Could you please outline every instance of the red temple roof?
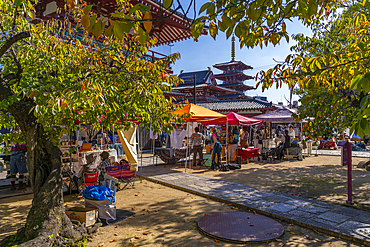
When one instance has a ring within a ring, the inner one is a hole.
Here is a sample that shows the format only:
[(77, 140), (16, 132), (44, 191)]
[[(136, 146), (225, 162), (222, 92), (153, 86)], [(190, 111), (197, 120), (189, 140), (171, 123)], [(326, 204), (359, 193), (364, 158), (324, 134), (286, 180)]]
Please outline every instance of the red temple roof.
[[(153, 22), (153, 27), (149, 34), (151, 38), (156, 37), (158, 40), (157, 45), (167, 44), (191, 38), (192, 36), (190, 29), (191, 20), (176, 12), (174, 14), (166, 9), (158, 2), (154, 0), (131, 0), (132, 5), (133, 4), (141, 3), (151, 7), (152, 18), (157, 20)], [(36, 7), (36, 14), (37, 18), (47, 19), (54, 18), (58, 18), (61, 14), (56, 14), (56, 7), (63, 8), (65, 4), (65, 0), (40, 0)], [(102, 0), (98, 1), (94, 0), (86, 0), (87, 4), (91, 4), (95, 6), (101, 14), (108, 14), (114, 12), (117, 8), (116, 0)], [(202, 35), (206, 35), (208, 30), (203, 28)]]

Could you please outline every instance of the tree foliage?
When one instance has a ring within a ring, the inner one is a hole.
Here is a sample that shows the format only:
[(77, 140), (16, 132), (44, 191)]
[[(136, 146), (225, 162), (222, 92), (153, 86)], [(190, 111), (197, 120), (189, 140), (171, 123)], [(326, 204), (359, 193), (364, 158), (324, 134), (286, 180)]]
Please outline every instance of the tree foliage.
[(306, 25), (310, 25), (321, 19), (329, 16), (332, 10), (337, 4), (337, 0), (322, 1), (324, 0), (314, 0), (310, 1), (294, 0), (285, 1), (277, 0), (244, 0), (240, 1), (230, 0), (216, 0), (207, 2), (201, 7), (199, 13), (203, 15), (196, 20), (198, 26), (202, 26), (208, 23), (211, 36), (215, 38), (219, 31), (225, 32), (227, 38), (234, 34), (239, 38), (240, 47), (245, 47), (252, 48), (256, 46), (265, 47), (270, 43), (274, 45), (278, 44), (282, 39), (286, 39), (289, 43), (289, 36), (286, 27), (286, 22), (291, 21), (295, 18), (301, 21)]
[[(353, 121), (347, 122), (360, 136), (370, 132), (368, 121), (370, 112), (368, 97), (370, 91), (369, 70), (370, 55), (368, 11), (369, 3), (364, 4), (353, 4), (344, 9), (343, 13), (337, 16), (328, 22), (322, 22), (315, 26), (312, 37), (306, 37), (298, 33), (292, 37), (299, 43), (292, 48), (293, 54), (288, 55), (283, 63), (277, 65), (273, 68), (266, 71), (262, 71), (258, 76), (259, 82), (263, 89), (267, 89), (273, 86), (279, 87), (284, 83), (298, 87), (302, 91), (309, 92), (308, 98), (304, 98), (302, 108), (310, 106), (306, 104), (309, 97), (318, 102), (321, 101), (321, 97), (325, 95), (329, 102), (321, 102), (322, 106), (326, 103), (331, 102), (333, 109), (324, 114), (321, 112), (324, 118), (318, 118), (317, 122), (324, 120), (327, 123), (339, 122), (331, 118), (328, 114), (334, 114)], [(321, 113), (316, 112), (315, 117)]]
[[(146, 52), (156, 43), (155, 39), (142, 43), (139, 35), (129, 35), (123, 32), (120, 40), (115, 37), (122, 34), (101, 38), (102, 33), (91, 30), (86, 26), (88, 32), (81, 34), (81, 30), (73, 27), (69, 21), (61, 21), (53, 20), (34, 25), (29, 23), (23, 13), (31, 7), (27, 1), (17, 1), (18, 18), (14, 19), (15, 8), (12, 2), (4, 1), (2, 7), (3, 11), (1, 16), (2, 34), (5, 40), (21, 32), (30, 31), (30, 39), (18, 43), (2, 56), (0, 62), (3, 66), (1, 75), (19, 74), (19, 78), (12, 79), (9, 83), (14, 93), (13, 97), (2, 100), (0, 105), (3, 110), (15, 101), (20, 100), (24, 97), (30, 97), (35, 103), (34, 113), (38, 120), (50, 131), (56, 131), (51, 136), (58, 138), (59, 125), (63, 125), (71, 129), (76, 129), (75, 121), (90, 123), (99, 128), (103, 125), (111, 129), (119, 129), (130, 126), (130, 121), (140, 117), (140, 121), (147, 127), (152, 124), (157, 131), (172, 129), (168, 123), (177, 118), (170, 113), (178, 106), (171, 100), (166, 100), (162, 93), (171, 90), (171, 86), (179, 84), (177, 77), (166, 73), (169, 64), (179, 58), (178, 54), (171, 55), (165, 59), (152, 62), (144, 60)], [(5, 127), (10, 127), (15, 123), (8, 120), (13, 118), (8, 112), (2, 112), (0, 124)], [(142, 22), (131, 25), (139, 29)], [(89, 35), (89, 31), (96, 34), (100, 35)], [(87, 5), (82, 12), (86, 14)]]
[[(150, 22), (145, 21), (150, 15), (138, 9), (126, 7), (125, 2), (120, 3), (119, 11), (134, 10), (129, 16), (139, 16), (142, 20), (131, 22), (131, 28), (121, 32), (120, 20), (113, 20), (112, 28), (118, 30), (110, 34), (109, 27), (103, 32), (106, 24), (96, 19), (89, 5), (70, 6), (73, 1), (64, 10), (58, 9), (59, 13), (64, 12), (65, 20), (40, 21), (36, 24), (30, 24), (36, 2), (25, 0), (0, 0), (0, 110), (0, 127), (11, 128), (18, 124), (22, 131), (18, 136), (8, 135), (8, 139), (13, 138), (13, 143), (27, 141), (27, 162), (29, 173), (29, 178), (34, 195), (33, 203), (24, 228), (17, 233), (15, 244), (27, 240), (32, 240), (24, 246), (49, 246), (55, 241), (63, 242), (66, 237), (76, 240), (86, 235), (86, 231), (76, 232), (65, 213), (62, 192), (62, 186), (60, 150), (56, 147), (62, 130), (76, 130), (78, 126), (75, 121), (92, 124), (93, 128), (98, 129), (104, 125), (108, 130), (129, 128), (134, 120), (138, 120), (141, 126), (149, 129), (150, 125), (156, 132), (172, 131), (171, 121), (182, 122), (182, 116), (176, 116), (172, 112), (180, 107), (177, 103), (164, 97), (163, 92), (170, 91), (171, 87), (179, 83), (179, 79), (175, 76), (167, 74), (166, 70), (170, 64), (179, 58), (179, 54), (173, 54), (164, 59), (147, 62), (146, 54), (151, 47), (155, 45), (156, 40), (147, 38)], [(78, 27), (83, 17), (89, 15), (89, 26), (86, 21)], [(7, 246), (14, 238), (1, 242), (0, 246)], [(140, 31), (144, 27), (145, 31)]]

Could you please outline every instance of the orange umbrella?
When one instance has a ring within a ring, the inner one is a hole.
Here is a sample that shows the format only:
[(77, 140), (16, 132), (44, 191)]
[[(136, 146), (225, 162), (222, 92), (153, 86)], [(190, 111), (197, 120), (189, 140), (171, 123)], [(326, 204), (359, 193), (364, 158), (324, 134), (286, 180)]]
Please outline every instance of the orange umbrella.
[(226, 116), (222, 114), (208, 109), (194, 104), (190, 103), (181, 109), (174, 111), (174, 114), (179, 115), (187, 114), (191, 114), (192, 116), (188, 119), (185, 120), (188, 122), (200, 122), (214, 120), (218, 120), (225, 123), (227, 122), (227, 116)]

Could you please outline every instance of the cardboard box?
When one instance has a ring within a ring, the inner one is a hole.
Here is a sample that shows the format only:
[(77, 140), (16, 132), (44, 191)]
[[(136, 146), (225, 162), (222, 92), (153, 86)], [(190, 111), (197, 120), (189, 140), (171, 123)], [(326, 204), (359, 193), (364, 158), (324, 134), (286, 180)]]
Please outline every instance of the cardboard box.
[(72, 220), (76, 220), (82, 223), (85, 223), (86, 228), (87, 227), (95, 224), (98, 218), (98, 209), (92, 208), (77, 207), (74, 207), (66, 209), (66, 213), (68, 217)]

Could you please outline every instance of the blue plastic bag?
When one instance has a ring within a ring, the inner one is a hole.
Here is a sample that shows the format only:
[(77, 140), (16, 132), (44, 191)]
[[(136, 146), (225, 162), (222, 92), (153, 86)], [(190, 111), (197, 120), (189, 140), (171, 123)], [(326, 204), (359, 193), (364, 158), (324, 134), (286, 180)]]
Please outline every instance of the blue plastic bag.
[(82, 193), (83, 197), (87, 199), (94, 200), (100, 200), (98, 201), (108, 200), (112, 203), (114, 203), (115, 199), (113, 195), (113, 192), (108, 188), (102, 185), (89, 185)]

